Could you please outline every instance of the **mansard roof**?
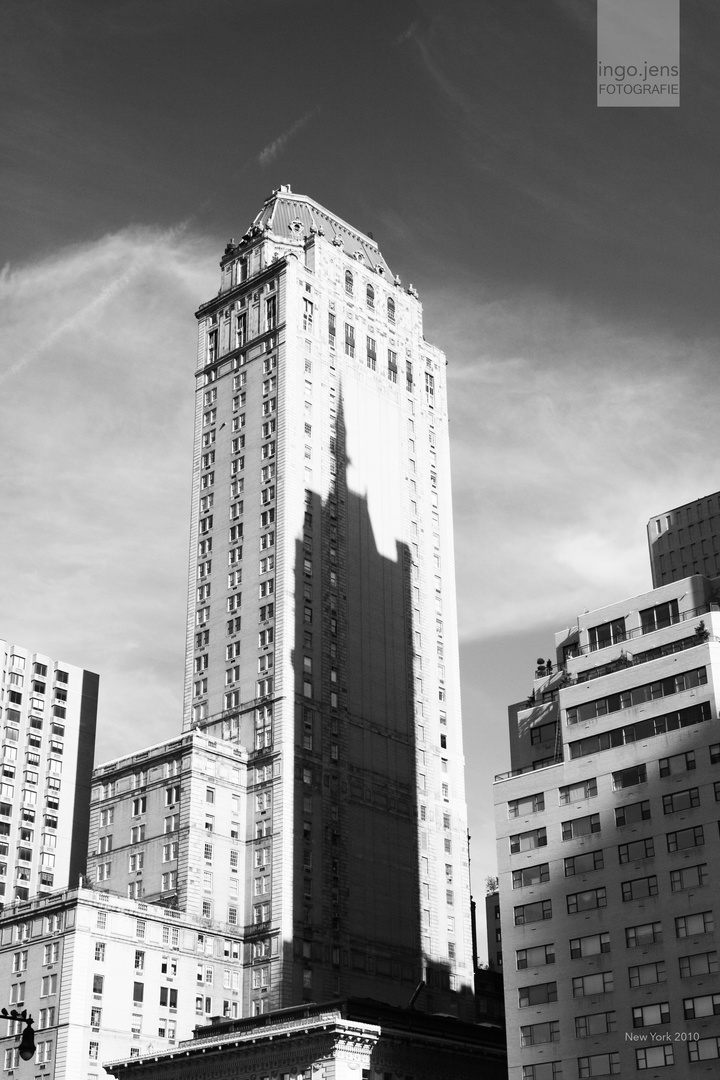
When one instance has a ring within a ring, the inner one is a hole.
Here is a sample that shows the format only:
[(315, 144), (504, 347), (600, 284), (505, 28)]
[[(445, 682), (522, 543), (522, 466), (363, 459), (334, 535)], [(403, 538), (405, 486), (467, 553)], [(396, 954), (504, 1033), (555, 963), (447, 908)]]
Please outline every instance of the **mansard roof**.
[(279, 239), (289, 240), (306, 236), (313, 232), (323, 235), (331, 242), (342, 248), (346, 254), (392, 281), (392, 274), (374, 239), (362, 233), (308, 197), (292, 193), (289, 185), (281, 185), (266, 201), (262, 209), (254, 220), (251, 230), (258, 228), (273, 234)]

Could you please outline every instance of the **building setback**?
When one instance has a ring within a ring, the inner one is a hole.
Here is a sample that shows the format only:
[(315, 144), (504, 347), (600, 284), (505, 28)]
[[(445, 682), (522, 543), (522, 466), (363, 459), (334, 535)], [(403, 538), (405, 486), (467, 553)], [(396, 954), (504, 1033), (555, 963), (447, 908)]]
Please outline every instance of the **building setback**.
[(581, 616), (576, 627), (556, 635), (556, 662), (539, 666), (529, 700), (510, 709), (513, 771), (496, 778), (495, 791), (510, 1080), (553, 1080), (561, 1075), (588, 1077), (664, 1067), (667, 1078), (696, 1076), (692, 1062), (720, 1058), (720, 984), (716, 932), (720, 840), (717, 808), (720, 797), (720, 732), (718, 721), (720, 674), (720, 610), (714, 600), (714, 582), (693, 576)]
[(428, 983), (419, 1007), (470, 1016), (473, 979), (444, 356), (424, 340), (418, 295), (393, 277), (375, 242), (304, 196), (284, 187), (273, 193), (239, 243), (230, 242), (221, 261), (220, 293), (198, 310), (199, 324), (184, 726), (248, 747), (252, 768), (248, 775), (246, 840), (270, 852), (262, 886), (247, 933), (277, 941), (267, 994), (251, 995), (252, 1012), (348, 994), (406, 1004), (421, 977)]
[(712, 578), (720, 576), (720, 491), (655, 516), (648, 521), (647, 531), (653, 587), (658, 587), (694, 574), (700, 574)]
[(0, 905), (75, 885), (84, 870), (88, 835), (90, 782), (93, 760), (97, 707), (98, 675), (0, 640), (1, 677), (0, 706), (2, 713), (2, 774), (0, 786)]

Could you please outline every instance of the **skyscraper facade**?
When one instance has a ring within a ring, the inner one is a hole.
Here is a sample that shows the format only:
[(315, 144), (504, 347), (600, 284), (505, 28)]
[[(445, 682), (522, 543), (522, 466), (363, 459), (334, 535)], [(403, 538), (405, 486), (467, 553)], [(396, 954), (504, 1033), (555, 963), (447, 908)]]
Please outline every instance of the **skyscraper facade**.
[(0, 640), (0, 701), (2, 709), (2, 773), (0, 788), (0, 905), (75, 885), (79, 875), (84, 872), (88, 838), (90, 785), (94, 750), (98, 686), (98, 675)]
[(249, 748), (245, 844), (270, 852), (259, 899), (251, 888), (243, 920), (249, 934), (271, 940), (271, 993), (252, 1005), (253, 1011), (349, 993), (406, 1004), (422, 977), (427, 981), (417, 1006), (470, 1016), (472, 958), (456, 618), (445, 358), (424, 339), (418, 294), (395, 279), (374, 241), (309, 199), (282, 187), (270, 197), (238, 244), (231, 240), (222, 258), (219, 293), (199, 309), (184, 725)]
[(594, 1077), (662, 1068), (665, 1077), (694, 1077), (693, 1063), (720, 1059), (720, 980), (715, 923), (718, 913), (717, 867), (720, 857), (717, 808), (720, 797), (720, 735), (718, 728), (720, 661), (720, 616), (710, 580), (696, 575), (580, 616), (577, 626), (556, 635), (556, 660), (538, 666), (531, 698), (510, 710), (512, 771), (496, 778), (495, 795), (510, 1080), (553, 1080), (560, 1076)]

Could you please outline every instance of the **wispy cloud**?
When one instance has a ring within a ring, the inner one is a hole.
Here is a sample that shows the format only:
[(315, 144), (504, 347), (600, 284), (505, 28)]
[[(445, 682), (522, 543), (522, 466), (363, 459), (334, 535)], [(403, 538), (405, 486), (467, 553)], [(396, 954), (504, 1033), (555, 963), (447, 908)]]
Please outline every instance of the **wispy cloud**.
[[(103, 306), (108, 303), (155, 259), (159, 251), (177, 241), (189, 227), (191, 219), (189, 218), (165, 230), (156, 232), (135, 230), (134, 236), (144, 235), (143, 243), (130, 245), (130, 259), (121, 271), (98, 287), (93, 283), (90, 287), (91, 295), (89, 299), (83, 299), (76, 308), (51, 323), (51, 329), (36, 341), (27, 344), (25, 349), (20, 351), (18, 358), (7, 368), (0, 371), (0, 386), (7, 379), (20, 373), (25, 366), (49, 351), (65, 336), (77, 330), (91, 317), (97, 318)], [(28, 270), (15, 274), (6, 266), (0, 276), (0, 305), (14, 303), (25, 287), (28, 277)], [(85, 247), (84, 254), (92, 249)]]
[[(192, 315), (199, 298), (215, 293), (215, 246), (180, 226), (172, 230), (129, 229), (5, 273), (0, 288), (6, 316), (2, 321), (2, 354), (24, 358), (2, 386), (5, 416), (0, 434), (0, 452), (6, 465), (0, 477), (0, 545), (4, 554), (0, 569), (3, 610), (2, 635), (101, 673), (101, 698), (98, 754), (101, 759), (176, 733), (180, 725), (192, 431), (192, 394), (195, 328)], [(142, 709), (131, 708), (126, 687), (132, 685)], [(38, 295), (43, 297), (42, 318), (38, 318)]]
[(297, 120), (294, 124), (261, 150), (258, 156), (258, 162), (261, 166), (265, 166), (274, 161), (283, 150), (287, 144), (309, 121), (314, 116), (319, 112), (319, 107), (309, 111), (303, 116)]

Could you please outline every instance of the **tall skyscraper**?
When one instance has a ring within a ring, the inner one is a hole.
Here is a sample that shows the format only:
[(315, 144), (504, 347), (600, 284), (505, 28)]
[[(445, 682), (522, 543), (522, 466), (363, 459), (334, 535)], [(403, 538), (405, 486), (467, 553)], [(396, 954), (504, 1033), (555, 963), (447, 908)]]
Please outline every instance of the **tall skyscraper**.
[(90, 784), (94, 750), (98, 686), (98, 675), (0, 640), (2, 728), (2, 773), (0, 789), (0, 905), (75, 885), (85, 866), (89, 821)]
[(720, 979), (714, 922), (718, 917), (720, 738), (718, 731), (720, 611), (713, 599), (714, 582), (694, 576), (580, 616), (577, 626), (556, 635), (556, 660), (537, 667), (531, 699), (510, 709), (512, 771), (496, 778), (495, 795), (510, 1080), (553, 1080), (561, 1076), (593, 1077), (663, 1068), (665, 1077), (695, 1077), (693, 1063), (720, 1059)]
[(720, 576), (720, 491), (713, 494), (653, 516), (648, 522), (647, 530), (653, 587), (658, 587), (694, 574), (701, 574), (710, 578)]
[(414, 288), (403, 289), (372, 240), (308, 198), (283, 187), (273, 193), (238, 244), (230, 241), (221, 260), (220, 292), (199, 309), (184, 725), (250, 748), (245, 844), (269, 851), (269, 864), (258, 874), (244, 916), (247, 936), (270, 942), (271, 994), (252, 998), (253, 1011), (349, 993), (406, 1005), (421, 978), (427, 982), (417, 1007), (470, 1016), (473, 977), (458, 662), (445, 358), (423, 335), (421, 306)]

